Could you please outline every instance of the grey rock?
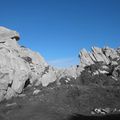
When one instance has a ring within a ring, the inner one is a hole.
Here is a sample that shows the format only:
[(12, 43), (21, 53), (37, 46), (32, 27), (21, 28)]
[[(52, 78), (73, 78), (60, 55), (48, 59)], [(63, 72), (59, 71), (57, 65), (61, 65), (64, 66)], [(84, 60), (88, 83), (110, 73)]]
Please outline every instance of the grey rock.
[(48, 66), (47, 62), (46, 62), (42, 56), (38, 53), (31, 50), (27, 48), (21, 48), (20, 53), (19, 51), (20, 57), (26, 57), (26, 56), (30, 58), (31, 58), (33, 64), (38, 65), (44, 66)]
[(112, 72), (113, 77), (117, 78), (120, 77), (120, 66), (119, 64), (116, 68), (115, 66), (113, 73)]
[(91, 57), (87, 51), (86, 49), (83, 49), (81, 50), (79, 56), (80, 54), (80, 60), (81, 64), (83, 67), (94, 63)]
[(10, 39), (14, 39), (19, 40), (20, 36), (19, 35), (16, 31), (11, 30), (4, 27), (0, 26), (0, 42), (2, 42)]
[(7, 90), (8, 88), (8, 84), (4, 83), (0, 83), (0, 90)]
[(108, 114), (112, 111), (111, 108), (95, 108), (93, 112), (92, 110), (92, 114), (104, 114), (102, 115)]
[[(44, 71), (46, 66), (48, 66), (47, 62), (45, 62), (44, 58), (38, 53), (34, 52), (31, 50), (27, 48), (20, 47), (20, 46), (17, 41), (20, 37), (18, 33), (15, 31), (8, 29), (4, 27), (0, 27), (0, 101), (4, 99), (8, 99), (21, 93), (23, 91), (25, 84), (27, 80), (30, 80), (31, 84), (36, 80), (39, 80), (42, 76), (43, 71)], [(49, 81), (46, 80), (47, 84), (49, 84)], [(50, 76), (51, 72), (47, 75)], [(43, 80), (46, 78), (42, 77), (44, 78)], [(44, 83), (45, 85), (45, 80)], [(42, 82), (42, 79), (41, 80)]]
[(92, 52), (88, 52), (84, 49), (81, 50), (79, 54), (80, 58), (80, 65), (82, 70), (82, 67), (84, 71), (84, 67), (90, 65), (95, 64), (97, 62), (102, 62), (106, 64), (114, 63), (112, 64), (115, 65), (118, 63), (114, 60), (117, 59), (119, 59), (120, 57), (118, 53), (119, 49), (116, 50), (108, 47), (102, 48), (104, 49), (96, 47), (92, 47)]
[(33, 95), (37, 95), (40, 91), (39, 89), (35, 89), (33, 93)]
[(6, 94), (4, 97), (7, 101), (8, 100), (12, 98), (14, 96), (16, 96), (16, 92), (10, 87), (9, 86)]
[(14, 75), (13, 82), (11, 88), (17, 93), (21, 93), (24, 87), (25, 83), (29, 78), (29, 75), (26, 71), (22, 70), (20, 71), (16, 71), (16, 73)]
[(4, 97), (7, 92), (4, 90), (0, 90), (0, 101), (4, 100), (6, 98)]
[(118, 48), (116, 49), (118, 50), (116, 50), (119, 56), (120, 54), (120, 47)]
[(107, 64), (109, 64), (109, 60), (107, 58), (104, 54), (101, 48), (96, 47), (92, 47), (93, 56), (94, 56), (97, 62), (103, 62)]
[(62, 69), (58, 69), (56, 70), (57, 78), (58, 79), (64, 78), (65, 77), (76, 78), (77, 76), (77, 67), (75, 66), (71, 66), (73, 67)]
[(110, 59), (111, 59), (111, 60), (119, 57), (119, 56), (116, 50), (109, 47), (105, 47), (107, 48), (104, 48), (105, 55)]
[(56, 78), (56, 74), (53, 68), (49, 68), (48, 72), (42, 75), (41, 79), (40, 77), (38, 83), (35, 84), (41, 84), (39, 83), (43, 84), (41, 85), (45, 87), (49, 85), (49, 83), (51, 83), (55, 81), (56, 81), (57, 77)]

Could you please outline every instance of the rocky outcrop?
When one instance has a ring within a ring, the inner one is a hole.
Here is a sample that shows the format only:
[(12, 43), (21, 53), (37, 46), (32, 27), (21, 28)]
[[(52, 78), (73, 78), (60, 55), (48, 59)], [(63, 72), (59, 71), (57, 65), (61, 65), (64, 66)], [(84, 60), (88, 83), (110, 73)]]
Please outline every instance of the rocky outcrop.
[(86, 66), (94, 64), (97, 62), (102, 62), (108, 65), (109, 64), (117, 64), (116, 60), (117, 61), (119, 59), (120, 59), (119, 53), (118, 51), (120, 50), (117, 50), (107, 47), (104, 48), (92, 47), (92, 52), (87, 52), (85, 49), (81, 50), (79, 54), (80, 58), (80, 66), (83, 68)]
[[(23, 90), (25, 86), (27, 86), (28, 83), (31, 84), (36, 81), (41, 80), (41, 82), (41, 84), (46, 83), (42, 82), (42, 81), (46, 78), (42, 79), (42, 74), (48, 65), (45, 61), (43, 57), (39, 54), (27, 48), (21, 47), (17, 42), (20, 38), (19, 34), (16, 31), (10, 30), (4, 27), (0, 27), (0, 101), (1, 101), (6, 98), (7, 99), (11, 98), (13, 96), (20, 94)], [(47, 81), (48, 83), (50, 82), (48, 81)]]
[[(100, 77), (98, 77), (98, 78), (103, 80), (102, 83), (104, 78), (103, 76), (107, 76), (106, 77), (106, 79), (111, 79), (116, 80), (114, 81), (119, 81), (120, 75), (120, 49), (118, 49), (120, 48), (114, 49), (107, 47), (104, 48), (92, 47), (92, 51), (91, 52), (87, 52), (85, 49), (81, 50), (79, 54), (80, 60), (80, 64), (79, 69), (81, 69), (84, 73), (84, 69), (86, 71), (87, 69), (87, 72), (91, 75), (91, 79), (93, 79), (95, 75), (96, 76), (102, 76), (101, 79)], [(97, 83), (99, 81), (98, 79)], [(84, 78), (87, 79), (89, 78)], [(107, 80), (106, 81), (107, 84)]]
[(98, 62), (102, 62), (105, 64), (101, 66), (105, 68), (96, 69), (96, 71), (92, 72), (92, 75), (101, 74), (108, 74), (110, 73), (107, 66), (108, 65), (110, 64), (115, 66), (115, 68), (112, 72), (113, 77), (115, 77), (115, 78), (120, 76), (120, 68), (118, 67), (117, 66), (119, 61), (120, 64), (120, 48), (116, 49), (117, 50), (107, 47), (103, 48), (103, 49), (96, 47), (92, 47), (92, 52), (88, 52), (84, 49), (79, 53), (80, 59), (80, 65), (78, 65), (68, 68), (63, 69), (59, 69), (52, 67), (49, 65), (47, 63), (44, 59), (40, 54), (33, 51), (28, 48), (21, 46), (17, 43), (20, 38), (20, 34), (15, 31), (8, 29), (4, 27), (0, 27), (0, 101), (4, 100), (5, 99), (9, 99), (14, 96), (20, 95), (24, 89), (26, 87), (29, 85), (33, 85), (37, 86), (41, 85), (44, 87), (48, 86), (51, 83), (56, 83), (56, 85), (61, 85), (60, 81), (62, 80), (66, 80), (67, 82), (71, 80), (76, 80), (80, 75), (86, 66), (89, 66), (94, 64)]

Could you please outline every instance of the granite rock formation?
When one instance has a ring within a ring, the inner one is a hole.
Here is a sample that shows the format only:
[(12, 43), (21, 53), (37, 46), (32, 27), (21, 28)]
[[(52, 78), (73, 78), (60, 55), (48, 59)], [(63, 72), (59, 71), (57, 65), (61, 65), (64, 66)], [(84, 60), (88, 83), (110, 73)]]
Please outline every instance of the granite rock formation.
[(96, 47), (92, 47), (92, 52), (87, 52), (87, 50), (85, 49), (81, 50), (79, 54), (80, 60), (80, 66), (84, 68), (86, 66), (94, 64), (97, 62), (102, 62), (108, 65), (109, 64), (117, 64), (117, 62), (120, 58), (119, 53), (119, 49), (116, 50), (109, 47), (101, 48)]
[[(48, 83), (44, 83), (42, 80), (46, 79), (44, 78), (46, 77), (42, 75), (48, 65), (46, 61), (44, 59), (39, 53), (33, 52), (33, 51), (29, 49), (19, 45), (17, 41), (21, 38), (20, 37), (19, 34), (15, 31), (10, 30), (4, 27), (0, 27), (0, 101), (2, 101), (4, 99), (9, 99), (13, 96), (20, 94), (23, 90), (28, 84), (32, 84), (31, 85), (36, 81), (43, 85), (44, 86), (48, 84), (51, 81), (48, 81)], [(49, 69), (48, 74), (51, 74), (51, 70), (50, 71)], [(40, 79), (43, 77), (44, 79)]]
[[(81, 50), (79, 54), (80, 58), (80, 65), (77, 65), (69, 68), (61, 69), (55, 68), (49, 65), (39, 53), (35, 52), (30, 49), (25, 47), (18, 44), (18, 40), (20, 39), (20, 34), (15, 31), (8, 29), (4, 27), (0, 27), (0, 101), (4, 100), (5, 99), (10, 99), (11, 97), (20, 95), (27, 86), (37, 86), (41, 85), (44, 87), (48, 86), (51, 83), (55, 83), (55, 85), (61, 85), (61, 81), (69, 83), (71, 79), (73, 80), (77, 80), (77, 79), (81, 74), (84, 70), (86, 66), (94, 65), (95, 64), (101, 62), (103, 63), (101, 67), (93, 71), (93, 73), (91, 69), (91, 75), (102, 74), (111, 74), (114, 79), (116, 80), (120, 75), (120, 48), (116, 49), (114, 49), (107, 47), (104, 48), (92, 47), (92, 52), (87, 52), (85, 49)], [(111, 66), (113, 65), (114, 67), (111, 71), (109, 65)]]

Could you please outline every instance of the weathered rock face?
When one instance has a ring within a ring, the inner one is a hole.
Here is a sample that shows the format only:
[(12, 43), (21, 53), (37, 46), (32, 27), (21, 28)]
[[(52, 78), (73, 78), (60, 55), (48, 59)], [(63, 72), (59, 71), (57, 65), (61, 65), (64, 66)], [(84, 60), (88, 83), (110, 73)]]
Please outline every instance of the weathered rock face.
[(9, 41), (9, 39), (14, 39), (19, 40), (20, 36), (19, 35), (16, 31), (11, 30), (4, 27), (1, 27), (0, 25), (0, 42)]
[[(104, 48), (92, 47), (92, 51), (91, 52), (87, 52), (84, 48), (80, 53), (79, 55), (80, 57), (80, 65), (79, 69), (83, 71), (80, 72), (85, 72), (85, 74), (87, 74), (91, 75), (91, 78), (92, 79), (94, 79), (94, 76), (99, 76), (101, 75), (101, 78), (99, 77), (98, 78), (103, 80), (102, 83), (104, 78), (103, 76), (106, 76), (107, 79), (112, 79), (116, 81), (119, 81), (120, 79), (120, 49), (118, 48), (119, 49), (114, 49), (107, 47)], [(87, 77), (88, 76), (86, 75), (83, 75), (86, 76), (85, 80), (86, 79), (89, 79), (90, 79), (90, 77), (88, 78)], [(84, 71), (88, 70), (87, 71), (87, 73)], [(107, 84), (107, 80), (105, 80), (106, 82)], [(98, 79), (97, 83), (99, 81)], [(82, 76), (82, 73), (81, 74)]]
[(84, 68), (86, 66), (94, 64), (97, 62), (102, 62), (106, 64), (112, 64), (110, 63), (117, 64), (116, 61), (120, 58), (119, 54), (119, 50), (117, 50), (107, 47), (104, 48), (92, 47), (92, 52), (87, 52), (85, 49), (81, 50), (79, 54), (80, 58), (80, 66)]
[[(44, 70), (46, 66), (48, 66), (43, 57), (37, 53), (34, 52), (27, 48), (20, 47), (17, 41), (20, 37), (18, 33), (15, 31), (10, 30), (4, 27), (0, 27), (0, 101), (6, 98), (7, 99), (11, 98), (11, 97), (21, 93), (23, 89), (25, 86), (26, 81), (29, 81), (31, 85), (34, 81), (41, 79), (40, 78), (42, 77), (42, 73)], [(48, 81), (47, 81), (48, 83), (50, 82)]]

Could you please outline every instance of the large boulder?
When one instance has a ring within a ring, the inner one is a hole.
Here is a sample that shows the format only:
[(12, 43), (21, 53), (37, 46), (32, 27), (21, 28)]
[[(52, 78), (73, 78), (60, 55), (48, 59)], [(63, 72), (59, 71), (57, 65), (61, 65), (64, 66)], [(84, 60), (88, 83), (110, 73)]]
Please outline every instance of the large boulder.
[(39, 77), (38, 82), (37, 80), (36, 86), (40, 85), (40, 84), (44, 87), (48, 86), (49, 84), (54, 82), (58, 79), (57, 78), (56, 74), (57, 76), (56, 71), (53, 67), (49, 66), (47, 66), (42, 73), (41, 77)]
[(48, 66), (48, 64), (47, 63), (42, 56), (37, 52), (35, 52), (31, 50), (28, 48), (21, 47), (21, 49), (19, 53), (20, 55), (20, 57), (26, 57), (26, 56), (30, 58), (31, 58), (32, 63), (34, 64)]
[(103, 62), (107, 64), (109, 64), (110, 61), (109, 60), (105, 55), (106, 54), (104, 54), (102, 49), (97, 47), (92, 47), (92, 51), (93, 55), (97, 62)]
[(77, 73), (77, 68), (78, 70), (77, 66), (70, 66), (72, 67), (61, 69), (56, 69), (57, 80), (58, 79), (59, 79), (67, 77), (72, 78), (76, 78), (78, 76)]
[[(91, 55), (88, 53), (86, 49), (82, 49), (79, 54), (80, 58), (81, 65), (84, 66), (82, 67), (92, 64), (94, 64), (94, 59), (92, 59)], [(93, 56), (93, 58), (94, 58), (94, 57)]]
[(117, 50), (109, 47), (105, 47), (107, 48), (104, 48), (104, 51), (105, 55), (110, 59), (108, 60), (113, 60), (120, 57), (117, 52)]

